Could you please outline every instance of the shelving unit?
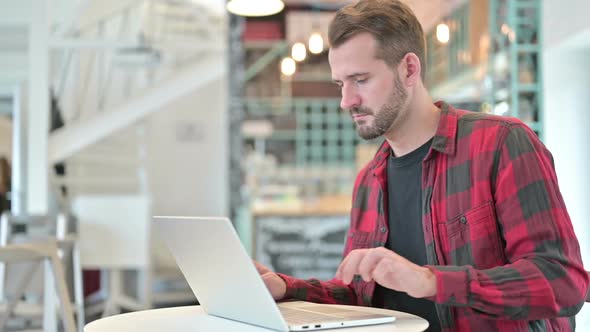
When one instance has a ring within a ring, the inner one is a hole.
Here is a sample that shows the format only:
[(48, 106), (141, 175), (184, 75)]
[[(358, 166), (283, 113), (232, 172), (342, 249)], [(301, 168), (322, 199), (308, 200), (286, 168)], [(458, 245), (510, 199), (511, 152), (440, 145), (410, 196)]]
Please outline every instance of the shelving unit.
[[(508, 64), (507, 71), (491, 71), (492, 83), (490, 102), (493, 107), (504, 102), (508, 105), (507, 115), (518, 117), (526, 123), (543, 139), (543, 107), (542, 84), (542, 57), (541, 0), (490, 0), (490, 29), (493, 42), (494, 53), (505, 58)], [(504, 98), (498, 98), (499, 94)]]
[(468, 1), (448, 17), (444, 22), (449, 26), (450, 34), (449, 43), (445, 44), (438, 41), (436, 35), (436, 28), (426, 34), (427, 55), (426, 62), (427, 60), (426, 72), (427, 82), (432, 86), (436, 86), (452, 80), (469, 68), (474, 58), (471, 49), (472, 42), (470, 37), (473, 24), (471, 16), (473, 15), (471, 3)]
[(339, 104), (339, 99), (331, 98), (293, 98), (280, 101), (273, 99), (259, 99), (249, 98), (244, 102), (246, 118), (255, 119), (265, 119), (274, 124), (275, 130), (266, 140), (266, 146), (271, 150), (273, 142), (290, 143), (294, 154), (293, 160), (296, 166), (344, 166), (355, 167), (355, 155), (357, 144), (365, 144), (358, 136), (349, 115), (341, 110)]
[(443, 21), (449, 25), (451, 33), (449, 44), (443, 44), (438, 42), (434, 31), (427, 34), (427, 79), (431, 92), (436, 99), (458, 99), (464, 102), (472, 103), (477, 101), (481, 103), (481, 111), (520, 118), (543, 139), (543, 132), (542, 59), (541, 0), (470, 0)]

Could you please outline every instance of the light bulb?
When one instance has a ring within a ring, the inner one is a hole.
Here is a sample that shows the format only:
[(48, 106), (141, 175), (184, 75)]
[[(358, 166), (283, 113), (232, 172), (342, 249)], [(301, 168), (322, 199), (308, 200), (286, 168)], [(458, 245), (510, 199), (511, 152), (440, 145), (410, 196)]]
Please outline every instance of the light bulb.
[(319, 54), (323, 51), (324, 47), (324, 42), (322, 37), (321, 34), (316, 32), (317, 33), (314, 33), (310, 36), (309, 41), (308, 48), (309, 46), (309, 51), (314, 54)]
[(292, 46), (292, 50), (291, 55), (294, 60), (298, 62), (305, 60), (307, 51), (305, 46), (302, 42), (297, 42)]
[(291, 76), (295, 73), (296, 69), (296, 63), (292, 58), (288, 57), (282, 60), (281, 65), (281, 71), (283, 75), (287, 76)]
[(236, 15), (243, 16), (249, 16), (254, 17), (267, 16), (275, 14), (283, 10), (284, 4), (282, 0), (230, 0), (227, 4), (226, 8), (230, 12)]
[(437, 40), (441, 43), (445, 44), (449, 42), (450, 38), (450, 30), (448, 25), (444, 23), (441, 23), (437, 25), (436, 32)]

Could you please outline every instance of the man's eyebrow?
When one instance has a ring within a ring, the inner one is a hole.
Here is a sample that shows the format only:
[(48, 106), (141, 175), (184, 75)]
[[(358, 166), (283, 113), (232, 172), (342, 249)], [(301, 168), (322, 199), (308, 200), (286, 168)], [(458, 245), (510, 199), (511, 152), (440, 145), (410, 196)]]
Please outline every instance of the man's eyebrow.
[[(367, 72), (356, 72), (358, 73), (353, 73), (346, 76), (346, 80), (355, 78), (359, 76), (364, 76), (370, 74)], [(341, 80), (333, 79), (332, 78), (332, 82), (338, 84), (339, 84), (343, 82)]]

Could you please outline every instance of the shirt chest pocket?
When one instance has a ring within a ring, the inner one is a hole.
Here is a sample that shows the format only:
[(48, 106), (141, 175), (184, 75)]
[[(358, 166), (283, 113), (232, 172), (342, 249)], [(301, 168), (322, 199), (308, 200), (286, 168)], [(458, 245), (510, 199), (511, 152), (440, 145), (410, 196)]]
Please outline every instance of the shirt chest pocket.
[(471, 209), (448, 221), (437, 225), (441, 243), (447, 265), (471, 265), (478, 269), (484, 269), (506, 264), (501, 237), (496, 220), (493, 207), (491, 201), (486, 203)]

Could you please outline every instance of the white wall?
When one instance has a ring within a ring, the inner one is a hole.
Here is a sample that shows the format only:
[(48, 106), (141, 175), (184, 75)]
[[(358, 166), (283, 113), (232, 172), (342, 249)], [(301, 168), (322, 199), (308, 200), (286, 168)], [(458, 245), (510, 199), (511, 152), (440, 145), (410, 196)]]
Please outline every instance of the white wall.
[(226, 79), (216, 81), (194, 93), (182, 98), (170, 105), (166, 109), (151, 116), (147, 122), (148, 134), (148, 173), (153, 199), (153, 213), (161, 215), (209, 215), (226, 216), (228, 212), (228, 133), (226, 95)]
[(587, 144), (590, 140), (590, 113), (588, 107), (590, 100), (590, 49), (584, 50), (565, 50), (555, 49), (545, 53), (545, 120), (546, 144), (553, 153), (559, 178), (561, 190), (580, 240), (587, 268), (590, 269), (590, 210), (588, 206), (588, 197), (590, 197), (590, 173), (588, 169), (590, 165), (590, 149)]
[(543, 0), (542, 4), (543, 8), (543, 22), (544, 44), (546, 48), (552, 48), (562, 43), (569, 38), (586, 30), (590, 30), (590, 25), (586, 15), (580, 14), (590, 12), (590, 1), (586, 0), (563, 0), (559, 1), (553, 0)]
[[(587, 145), (590, 141), (590, 113), (588, 109), (590, 102), (590, 39), (585, 38), (590, 22), (585, 22), (572, 12), (579, 12), (584, 7), (590, 10), (590, 1), (567, 0), (567, 5), (553, 0), (545, 0), (544, 28), (548, 42), (545, 49), (543, 71), (544, 79), (545, 125), (545, 143), (552, 152), (554, 157), (561, 191), (581, 246), (582, 255), (586, 269), (590, 271), (590, 210), (588, 202), (590, 195), (590, 149)], [(587, 304), (577, 318), (577, 326), (582, 330), (590, 325), (590, 305)]]
[[(581, 246), (582, 255), (586, 269), (590, 271), (590, 211), (588, 201), (590, 194), (590, 149), (587, 145), (590, 141), (590, 114), (588, 107), (590, 99), (590, 50), (565, 50), (555, 49), (545, 53), (545, 120), (546, 144), (554, 156), (560, 187)], [(578, 316), (578, 326), (590, 327), (590, 305), (586, 305)]]
[(29, 15), (32, 5), (32, 0), (11, 0), (7, 1), (5, 0), (0, 2), (0, 22), (4, 25), (28, 24), (28, 19)]
[[(160, 112), (155, 113), (147, 120), (148, 146), (148, 175), (152, 197), (152, 215), (207, 216), (228, 216), (229, 212), (228, 135), (227, 98), (226, 79), (214, 81), (214, 82), (196, 92), (178, 100)], [(157, 266), (176, 267), (174, 260), (165, 248), (163, 243), (157, 236), (153, 236), (153, 255)]]

